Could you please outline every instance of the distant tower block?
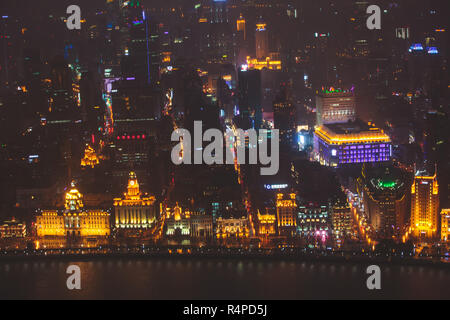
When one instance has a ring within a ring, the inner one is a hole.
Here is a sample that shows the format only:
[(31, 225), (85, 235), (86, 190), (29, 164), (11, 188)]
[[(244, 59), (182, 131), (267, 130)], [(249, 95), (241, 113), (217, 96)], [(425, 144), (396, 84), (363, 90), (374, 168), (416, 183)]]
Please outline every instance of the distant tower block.
[(258, 23), (256, 27), (256, 33), (255, 37), (256, 41), (256, 58), (259, 59), (263, 59), (269, 56), (269, 39), (268, 35), (267, 26), (265, 23)]
[(438, 234), (439, 212), (439, 187), (436, 173), (432, 176), (425, 172), (417, 171), (411, 190), (411, 224), (413, 236), (418, 240), (422, 241), (435, 240)]
[(323, 88), (318, 93), (316, 97), (317, 115), (317, 124), (320, 125), (334, 123), (345, 123), (349, 121), (354, 121), (356, 117), (356, 105), (354, 92), (352, 90), (338, 89), (332, 87), (330, 88)]

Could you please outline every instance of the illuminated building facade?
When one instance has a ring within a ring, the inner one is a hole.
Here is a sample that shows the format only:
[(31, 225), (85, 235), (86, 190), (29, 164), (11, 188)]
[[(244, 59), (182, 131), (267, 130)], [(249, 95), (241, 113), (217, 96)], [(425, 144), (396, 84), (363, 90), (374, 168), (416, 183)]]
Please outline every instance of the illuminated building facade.
[(256, 58), (247, 57), (247, 65), (250, 70), (260, 70), (264, 69), (273, 70), (281, 70), (282, 68), (282, 63), (280, 60), (274, 59), (268, 56), (260, 59)]
[(331, 218), (328, 211), (328, 206), (324, 205), (320, 206), (310, 203), (309, 204), (298, 207), (298, 224), (297, 231), (300, 236), (304, 238), (309, 238), (320, 239), (324, 241), (328, 239), (331, 234)]
[(297, 226), (297, 211), (296, 194), (292, 193), (288, 195), (284, 195), (283, 193), (278, 193), (276, 202), (277, 214), (278, 231), (280, 235), (289, 235), (291, 236), (295, 234)]
[(187, 210), (184, 213), (182, 209), (178, 204), (173, 208), (166, 208), (166, 221), (167, 229), (166, 236), (190, 236), (190, 224), (191, 212)]
[(249, 238), (249, 221), (247, 217), (237, 218), (225, 218), (219, 217), (216, 222), (217, 223), (216, 230), (216, 237), (219, 239), (235, 238), (236, 239)]
[(337, 205), (332, 208), (332, 216), (331, 214), (333, 236), (338, 239), (349, 237), (353, 236), (353, 218), (352, 214), (351, 209), (348, 205)]
[(38, 237), (55, 236), (65, 236), (66, 234), (65, 230), (64, 217), (63, 215), (59, 215), (57, 211), (43, 211), (40, 215), (36, 217), (36, 229)]
[(356, 118), (356, 105), (354, 92), (350, 90), (347, 90), (331, 88), (325, 89), (323, 87), (316, 97), (317, 119), (317, 124), (320, 125), (332, 123), (345, 123), (349, 121), (354, 121)]
[(71, 188), (65, 195), (65, 210), (61, 213), (56, 210), (49, 210), (43, 211), (40, 215), (36, 217), (36, 229), (38, 237), (55, 236), (80, 237), (104, 237), (110, 235), (110, 214), (101, 210), (86, 210), (84, 207), (83, 196), (75, 187), (73, 182)]
[(239, 20), (238, 18), (236, 22), (237, 32), (242, 32), (243, 34), (243, 39), (245, 42), (246, 38), (246, 21), (242, 15), (240, 15)]
[(446, 242), (450, 241), (450, 237), (449, 239), (450, 233), (450, 209), (442, 209), (441, 214), (441, 241)]
[(258, 232), (260, 236), (264, 236), (275, 235), (276, 233), (276, 215), (273, 215), (269, 213), (263, 214), (261, 214), (258, 209)]
[(314, 136), (314, 146), (316, 158), (322, 165), (337, 167), (342, 165), (375, 162), (389, 162), (392, 154), (390, 137), (381, 130), (371, 125), (367, 125), (360, 121), (356, 122), (324, 125), (316, 128)]
[(97, 156), (95, 151), (91, 146), (87, 145), (85, 150), (85, 154), (81, 161), (81, 166), (84, 167), (89, 167), (93, 168), (99, 164), (99, 159)]
[(110, 236), (110, 223), (109, 219), (110, 215), (102, 210), (89, 210), (84, 212), (70, 212), (64, 213), (64, 218), (65, 230), (66, 236), (73, 237), (79, 237)]
[(213, 238), (214, 234), (213, 223), (213, 219), (211, 215), (204, 214), (198, 213), (193, 213), (190, 218), (190, 233), (191, 237), (196, 238)]
[(156, 200), (154, 196), (143, 195), (140, 190), (140, 186), (136, 174), (132, 171), (129, 176), (127, 191), (122, 198), (118, 198), (114, 199), (115, 215), (115, 226), (119, 229), (146, 229), (151, 227), (156, 221), (155, 204)]
[(367, 215), (371, 225), (377, 233), (377, 237), (389, 239), (393, 236), (403, 235), (404, 231), (403, 228), (406, 223), (407, 210), (408, 206), (407, 188), (405, 184), (402, 180), (401, 171), (392, 167), (381, 167), (364, 165), (361, 176), (357, 179), (357, 187), (359, 195), (363, 202), (366, 215)]
[(26, 237), (27, 234), (26, 229), (26, 225), (18, 221), (14, 218), (12, 218), (12, 219), (8, 221), (4, 221), (3, 225), (0, 225), (0, 238), (22, 238)]
[(416, 239), (423, 240), (432, 240), (437, 237), (439, 217), (439, 187), (436, 173), (432, 176), (424, 172), (416, 172), (416, 175), (411, 190), (411, 222), (412, 234)]

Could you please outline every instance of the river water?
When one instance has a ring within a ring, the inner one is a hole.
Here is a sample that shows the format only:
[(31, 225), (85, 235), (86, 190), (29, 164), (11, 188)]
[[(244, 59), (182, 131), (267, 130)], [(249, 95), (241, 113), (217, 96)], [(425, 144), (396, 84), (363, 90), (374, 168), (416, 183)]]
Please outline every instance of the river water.
[[(369, 291), (366, 286), (367, 275), (366, 271), (367, 265), (359, 264), (298, 262), (209, 259), (191, 259), (163, 258), (143, 259), (103, 258), (90, 261), (80, 261), (58, 260), (53, 260), (0, 262), (0, 299), (196, 299), (218, 299), (222, 300), (247, 299), (413, 299), (450, 299), (450, 269), (433, 267), (382, 265), (382, 289), (378, 291)], [(81, 291), (69, 291), (66, 286), (67, 275), (66, 270), (70, 264), (77, 264), (81, 270)]]

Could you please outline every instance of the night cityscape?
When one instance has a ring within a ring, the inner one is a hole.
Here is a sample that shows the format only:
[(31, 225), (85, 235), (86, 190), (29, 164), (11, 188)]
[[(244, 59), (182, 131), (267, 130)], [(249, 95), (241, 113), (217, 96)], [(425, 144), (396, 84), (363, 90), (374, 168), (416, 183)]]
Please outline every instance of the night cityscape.
[[(338, 0), (16, 0), (0, 2), (0, 299), (115, 299), (184, 300), (400, 299), (450, 299), (450, 2), (446, 0), (392, 0), (388, 1)], [(228, 310), (228, 315), (270, 315), (270, 306)], [(222, 310), (196, 309), (192, 305), (178, 315), (216, 314)]]

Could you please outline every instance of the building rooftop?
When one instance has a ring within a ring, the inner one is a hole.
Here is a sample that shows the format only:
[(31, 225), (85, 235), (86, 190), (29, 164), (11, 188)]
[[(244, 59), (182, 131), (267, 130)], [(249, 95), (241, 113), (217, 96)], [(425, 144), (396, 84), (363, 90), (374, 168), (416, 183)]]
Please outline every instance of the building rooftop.
[(350, 96), (354, 96), (354, 88), (348, 89), (346, 87), (346, 89), (330, 87), (322, 87), (322, 89), (318, 91), (317, 92), (318, 96), (325, 97)]
[(339, 145), (340, 144), (372, 143), (381, 142), (390, 143), (391, 141), (388, 135), (384, 133), (384, 131), (376, 127), (370, 123), (367, 124), (359, 120), (358, 121), (343, 123), (325, 124), (317, 128), (315, 134), (321, 138), (329, 144)]

